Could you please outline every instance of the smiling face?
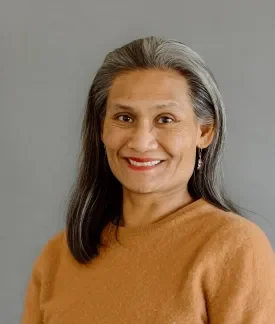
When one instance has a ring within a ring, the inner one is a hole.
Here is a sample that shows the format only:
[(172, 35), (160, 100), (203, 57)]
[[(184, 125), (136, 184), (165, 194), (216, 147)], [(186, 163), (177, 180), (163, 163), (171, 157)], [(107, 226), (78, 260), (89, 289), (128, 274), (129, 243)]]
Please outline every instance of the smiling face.
[[(110, 169), (124, 188), (133, 192), (141, 193), (172, 192), (176, 190), (187, 190), (187, 184), (194, 170), (197, 146), (203, 148), (208, 146), (212, 139), (212, 130), (208, 128), (203, 128), (197, 123), (190, 98), (188, 94), (189, 88), (186, 79), (177, 72), (172, 70), (155, 70), (138, 70), (124, 73), (115, 78), (110, 90), (106, 106), (106, 115), (102, 125), (101, 137), (106, 149)], [(150, 159), (154, 161), (149, 165), (141, 165), (133, 160), (129, 162), (129, 158), (136, 159)]]

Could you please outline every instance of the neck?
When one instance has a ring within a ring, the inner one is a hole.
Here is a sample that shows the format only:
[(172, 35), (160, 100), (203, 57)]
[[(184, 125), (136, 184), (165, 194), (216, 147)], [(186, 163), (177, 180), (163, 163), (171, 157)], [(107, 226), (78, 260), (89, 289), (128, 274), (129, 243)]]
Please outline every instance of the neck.
[(130, 227), (141, 226), (156, 222), (161, 219), (179, 209), (193, 202), (194, 200), (186, 189), (184, 192), (181, 187), (181, 190), (168, 193), (156, 193), (142, 194), (131, 192), (124, 188), (123, 191), (123, 216), (121, 220), (120, 226)]

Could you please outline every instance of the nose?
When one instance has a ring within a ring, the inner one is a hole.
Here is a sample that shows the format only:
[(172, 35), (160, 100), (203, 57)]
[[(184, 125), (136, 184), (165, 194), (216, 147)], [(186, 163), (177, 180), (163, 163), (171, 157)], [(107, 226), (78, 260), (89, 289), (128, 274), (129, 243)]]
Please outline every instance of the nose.
[(144, 123), (139, 123), (139, 125), (134, 125), (136, 126), (132, 128), (132, 131), (127, 144), (128, 148), (132, 149), (138, 152), (142, 153), (147, 151), (154, 150), (158, 148), (158, 144), (155, 136), (153, 127), (151, 126), (149, 122), (142, 122)]

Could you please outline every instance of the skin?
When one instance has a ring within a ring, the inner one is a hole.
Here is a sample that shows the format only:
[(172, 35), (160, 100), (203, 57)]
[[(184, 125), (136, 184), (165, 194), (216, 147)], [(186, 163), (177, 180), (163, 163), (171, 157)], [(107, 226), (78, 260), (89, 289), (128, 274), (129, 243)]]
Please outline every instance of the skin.
[[(213, 125), (207, 126), (199, 124), (196, 120), (191, 101), (188, 94), (190, 88), (185, 78), (174, 70), (159, 70), (138, 70), (124, 73), (116, 77), (111, 86), (106, 105), (106, 115), (101, 128), (101, 138), (106, 148), (108, 162), (113, 173), (122, 185), (123, 189), (123, 213), (120, 226), (144, 226), (157, 221), (180, 208), (194, 202), (187, 189), (187, 185), (195, 167), (196, 147), (205, 148), (210, 144), (213, 138)], [(147, 157), (165, 161), (153, 169), (144, 171), (136, 171), (129, 168), (125, 157)], [(160, 108), (155, 105), (166, 105)]]

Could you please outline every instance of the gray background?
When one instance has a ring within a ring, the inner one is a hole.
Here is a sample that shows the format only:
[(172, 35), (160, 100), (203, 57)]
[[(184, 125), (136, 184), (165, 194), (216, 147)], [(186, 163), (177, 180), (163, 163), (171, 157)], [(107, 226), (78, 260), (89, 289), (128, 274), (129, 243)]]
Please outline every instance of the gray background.
[(1, 266), (0, 287), (0, 322), (7, 324), (18, 323), (23, 307), (23, 302), (26, 286), (34, 260), (50, 237), (63, 228), (68, 194), (76, 175), (76, 165), (80, 147), (80, 130), (88, 91), (95, 73), (107, 52), (136, 38), (151, 35), (175, 38), (187, 44), (204, 58), (212, 70), (218, 82), (227, 108), (228, 124), (228, 142), (225, 157), (225, 175), (228, 191), (238, 204), (256, 213), (249, 216), (265, 231), (275, 248), (274, 184), (275, 180), (274, 167), (275, 163), (274, 90), (275, 60), (275, 0), (237, 0), (179, 1), (141, 0), (136, 1), (46, 0), (0, 0), (0, 113), (0, 205), (1, 211), (0, 240)]

